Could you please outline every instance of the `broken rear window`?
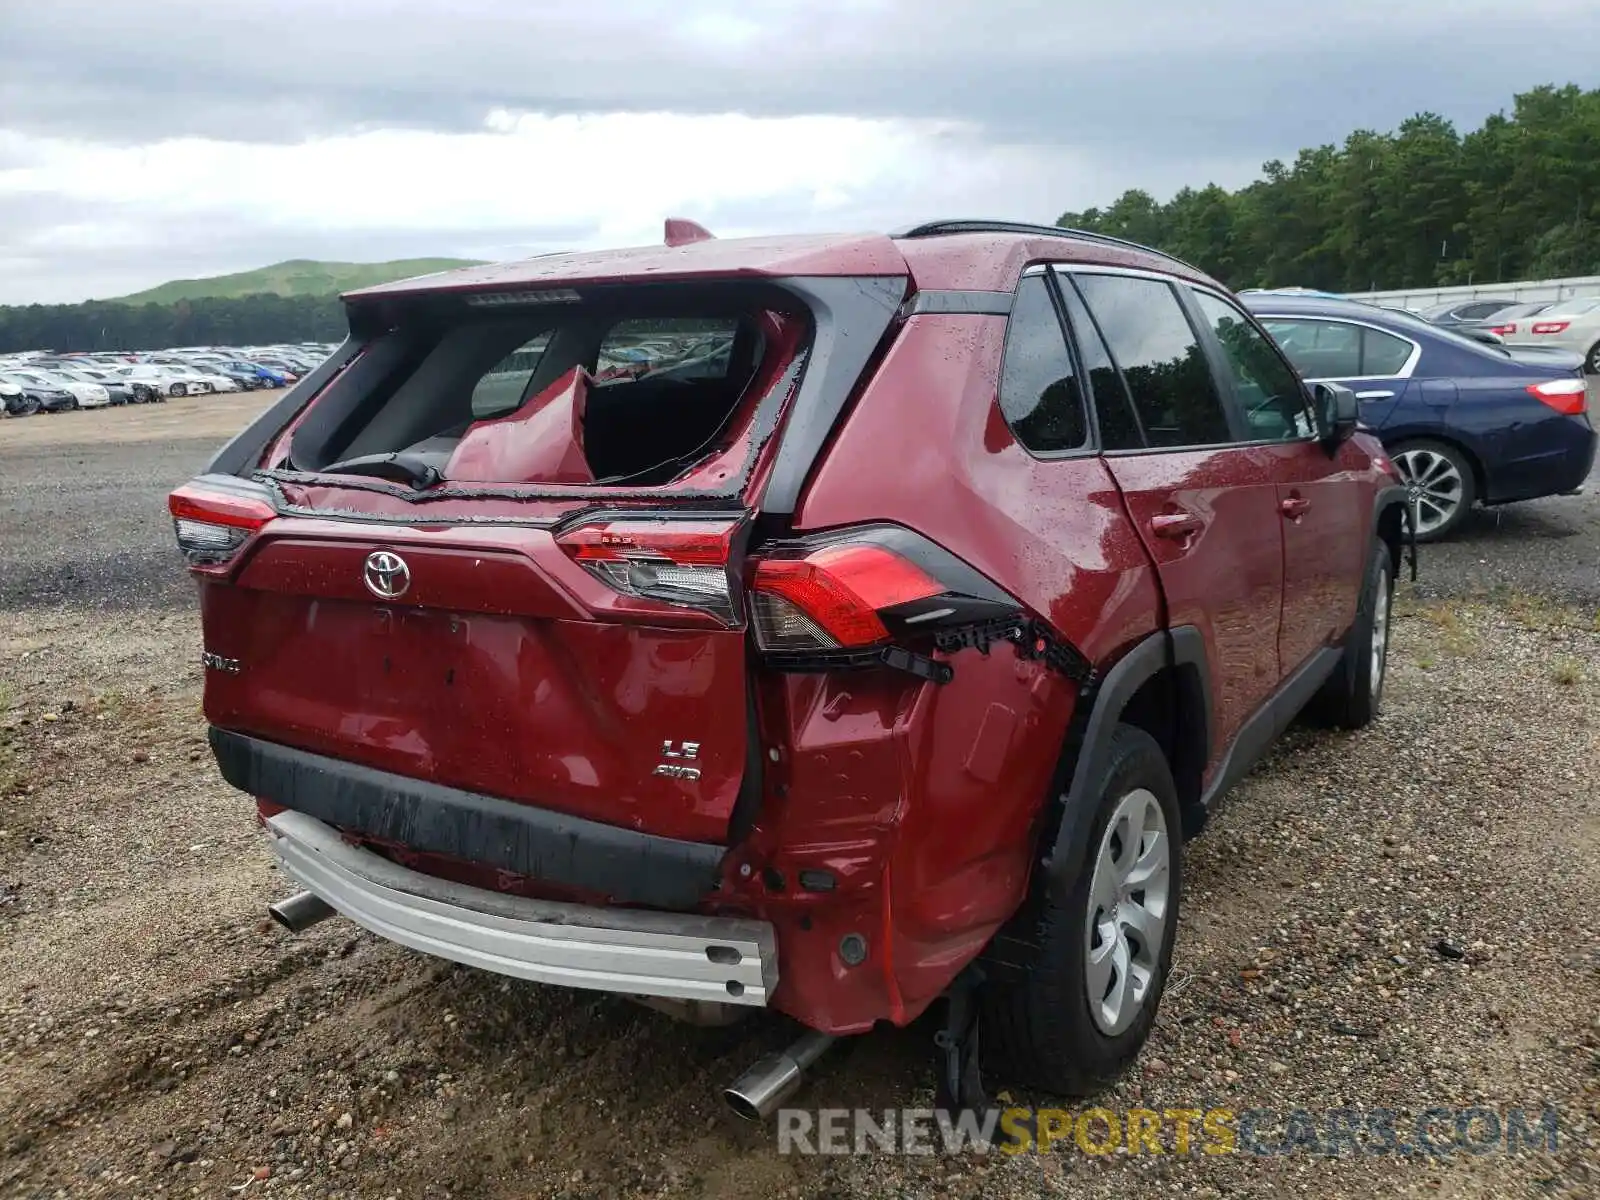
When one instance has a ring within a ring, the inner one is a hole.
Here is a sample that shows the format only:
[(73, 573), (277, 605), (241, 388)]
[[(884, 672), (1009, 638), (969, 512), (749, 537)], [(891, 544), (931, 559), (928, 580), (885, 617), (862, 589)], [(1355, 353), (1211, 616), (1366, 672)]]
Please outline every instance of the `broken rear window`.
[(455, 297), (425, 297), (399, 316), (397, 327), (374, 343), (373, 367), (350, 371), (311, 406), (280, 468), (324, 474), (368, 475), (421, 488), (443, 483), (661, 488), (735, 451), (748, 463), (757, 425), (770, 434), (776, 412), (755, 420), (762, 400), (793, 387), (809, 323), (769, 289), (701, 286), (584, 303), (472, 306)]

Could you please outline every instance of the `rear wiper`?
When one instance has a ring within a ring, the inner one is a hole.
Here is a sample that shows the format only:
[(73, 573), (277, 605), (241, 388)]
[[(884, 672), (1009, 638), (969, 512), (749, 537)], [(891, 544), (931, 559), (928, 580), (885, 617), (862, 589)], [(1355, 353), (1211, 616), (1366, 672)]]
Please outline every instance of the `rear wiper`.
[(391, 478), (397, 476), (418, 491), (434, 486), (443, 481), (443, 475), (437, 468), (421, 457), (403, 452), (359, 456), (321, 468), (318, 474), (341, 474), (366, 475)]

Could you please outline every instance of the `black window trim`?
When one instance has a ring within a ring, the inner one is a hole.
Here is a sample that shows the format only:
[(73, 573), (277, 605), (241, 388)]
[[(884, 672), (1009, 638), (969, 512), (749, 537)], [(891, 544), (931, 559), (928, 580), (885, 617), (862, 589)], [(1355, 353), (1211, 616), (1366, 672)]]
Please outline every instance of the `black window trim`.
[[(1303, 377), (1289, 360), (1275, 340), (1243, 306), (1217, 289), (1184, 280), (1187, 293), (1202, 293), (1220, 301), (1239, 315), (1262, 337), (1271, 351), (1299, 385), (1305, 410), (1311, 421), (1312, 433), (1296, 438), (1259, 438), (1243, 436), (1235, 444), (1243, 446), (1295, 445), (1317, 443), (1321, 438), (1315, 404)], [(1249, 435), (1248, 413), (1237, 391), (1237, 382), (1227, 364), (1226, 352), (1192, 294), (1183, 294), (1181, 299), (1193, 325), (1199, 326), (1198, 332), (1223, 391), (1231, 425), (1236, 427), (1236, 434)]]
[[(1036, 461), (1049, 462), (1099, 456), (1101, 452), (1097, 412), (1094, 406), (1092, 391), (1086, 384), (1082, 358), (1074, 341), (1061, 296), (1047, 264), (1033, 264), (1023, 271), (1013, 292), (995, 385), (994, 402), (1015, 444)], [(1006, 358), (1010, 345), (1011, 321), (1015, 317), (1021, 289), (1029, 278), (1043, 278), (1049, 300), (1061, 332), (1085, 418), (1087, 436), (1083, 446), (1065, 450), (1042, 451), (1031, 448), (1018, 436), (1000, 401), (1000, 392), (1004, 382)]]
[[(1092, 309), (1072, 276), (1069, 264), (1061, 264), (1048, 273), (1054, 276), (1059, 291), (1071, 286), (1073, 294), (1087, 316), (1093, 332), (1111, 365), (1125, 403), (1143, 445), (1135, 450), (1142, 452), (1149, 449), (1149, 441), (1142, 417), (1133, 401), (1121, 369)], [(1063, 316), (1074, 355), (1087, 380), (1087, 368), (1078, 333), (1063, 304)], [(1097, 399), (1091, 381), (1086, 390), (1093, 426), (1093, 440), (1098, 447), (1104, 445)], [(1106, 454), (1123, 454), (1135, 451), (1127, 449), (1101, 450)]]
[[(1076, 263), (1056, 263), (1056, 271), (1069, 278), (1094, 323), (1127, 397), (1145, 443), (1141, 448), (1103, 451), (1105, 457), (1140, 455), (1202, 452), (1234, 448), (1249, 444), (1231, 439), (1225, 442), (1175, 446), (1151, 445), (1136, 404), (1132, 400), (1122, 368), (1109, 341), (1100, 329), (1092, 307), (1076, 284), (1076, 276), (1089, 274), (1119, 276), (1152, 280), (1166, 285), (1170, 291), (1187, 280), (1144, 269), (1111, 267), (1098, 264)], [(1218, 398), (1231, 433), (1237, 436), (1235, 425), (1235, 407), (1230, 399), (1231, 390), (1219, 393)], [(1174, 299), (1200, 345), (1205, 345), (1200, 333), (1193, 329), (1194, 321), (1187, 298), (1174, 292)], [(1208, 366), (1215, 380), (1217, 367), (1213, 355), (1207, 353)]]

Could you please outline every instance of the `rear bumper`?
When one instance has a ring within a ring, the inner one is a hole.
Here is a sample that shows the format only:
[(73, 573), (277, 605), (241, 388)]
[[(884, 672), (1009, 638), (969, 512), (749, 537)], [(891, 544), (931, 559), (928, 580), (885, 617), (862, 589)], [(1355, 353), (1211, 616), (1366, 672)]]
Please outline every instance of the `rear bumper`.
[(529, 899), (465, 886), (413, 871), (344, 841), (334, 829), (302, 813), (282, 811), (265, 822), (286, 873), (338, 911), (379, 936), (415, 950), (489, 971), (543, 983), (633, 995), (765, 1006), (779, 978), (774, 927), (760, 921), (582, 906)]
[(381, 842), (512, 872), (616, 902), (669, 910), (692, 910), (716, 887), (724, 846), (661, 837), (388, 772), (278, 744), (213, 726), (209, 738), (221, 772), (229, 784), (255, 797)]

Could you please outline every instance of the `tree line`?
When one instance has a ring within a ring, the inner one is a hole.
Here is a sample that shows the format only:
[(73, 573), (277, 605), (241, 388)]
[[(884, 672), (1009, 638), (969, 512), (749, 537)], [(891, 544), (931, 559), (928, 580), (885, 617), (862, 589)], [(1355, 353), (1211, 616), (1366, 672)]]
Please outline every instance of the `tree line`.
[(1127, 238), (1176, 254), (1232, 287), (1304, 286), (1337, 292), (1506, 282), (1514, 280), (1600, 274), (1600, 90), (1547, 86), (1516, 96), (1511, 114), (1498, 113), (1463, 137), (1450, 121), (1429, 112), (1414, 116), (1392, 134), (1358, 129), (1340, 145), (1303, 149), (1292, 164), (1266, 162), (1262, 178), (1234, 192), (1216, 185), (1183, 189), (1164, 204), (1138, 189), (1128, 191), (1107, 208), (1064, 213), (1057, 223)]
[(189, 345), (254, 345), (309, 341), (342, 341), (347, 328), (343, 306), (337, 297), (284, 297), (269, 293), (233, 298), (202, 298), (171, 303), (130, 305), (107, 300), (73, 304), (0, 307), (0, 353), (27, 350), (85, 351), (90, 350), (147, 350)]

